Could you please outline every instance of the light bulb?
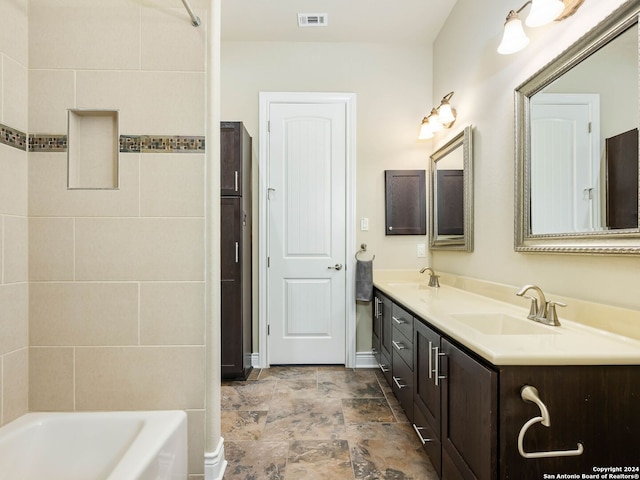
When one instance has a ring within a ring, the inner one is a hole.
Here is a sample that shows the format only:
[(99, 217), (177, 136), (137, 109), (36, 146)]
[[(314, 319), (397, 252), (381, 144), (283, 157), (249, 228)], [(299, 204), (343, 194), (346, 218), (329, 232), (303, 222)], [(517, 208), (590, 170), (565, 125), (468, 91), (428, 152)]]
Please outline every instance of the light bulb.
[(438, 109), (438, 117), (441, 123), (445, 125), (455, 122), (455, 116), (450, 105), (447, 101), (441, 103)]
[(529, 39), (526, 35), (523, 28), (522, 23), (516, 12), (514, 10), (510, 11), (505, 24), (503, 38), (497, 50), (499, 54), (509, 54), (514, 53), (523, 49), (528, 45)]
[(423, 140), (433, 138), (434, 134), (429, 123), (428, 119), (425, 117), (423, 120), (418, 137), (419, 140)]
[(545, 25), (553, 21), (564, 11), (565, 7), (564, 3), (560, 0), (532, 0), (531, 10), (525, 22), (528, 27), (537, 27)]

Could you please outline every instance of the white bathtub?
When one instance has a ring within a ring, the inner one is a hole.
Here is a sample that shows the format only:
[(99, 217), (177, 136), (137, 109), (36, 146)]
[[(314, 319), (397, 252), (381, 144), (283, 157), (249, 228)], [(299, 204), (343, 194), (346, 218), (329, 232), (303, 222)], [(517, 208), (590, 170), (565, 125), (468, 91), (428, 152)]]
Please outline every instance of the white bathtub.
[(143, 411), (139, 412), (119, 412), (29, 413), (0, 428), (0, 479), (5, 480), (166, 480), (185, 480), (187, 476), (187, 435), (186, 414), (182, 411)]

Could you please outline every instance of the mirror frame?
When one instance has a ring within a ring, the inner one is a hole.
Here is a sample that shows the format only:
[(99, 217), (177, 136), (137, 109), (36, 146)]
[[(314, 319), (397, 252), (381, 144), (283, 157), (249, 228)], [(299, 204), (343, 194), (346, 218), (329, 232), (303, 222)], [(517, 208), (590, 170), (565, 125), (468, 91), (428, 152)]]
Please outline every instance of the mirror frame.
[(548, 64), (515, 89), (515, 227), (514, 250), (520, 252), (535, 252), (577, 254), (625, 254), (640, 255), (640, 211), (639, 215), (639, 228), (622, 230), (614, 232), (608, 231), (553, 234), (532, 234), (530, 230), (530, 168), (531, 150), (530, 127), (530, 98), (582, 61), (611, 41), (621, 33), (634, 25), (638, 25), (638, 16), (640, 12), (640, 3), (636, 0), (631, 0), (620, 7)]
[[(429, 227), (430, 249), (435, 250), (442, 250), (473, 251), (473, 149), (472, 128), (470, 124), (442, 147), (435, 151), (430, 158), (430, 199), (429, 204), (430, 218)], [(435, 201), (436, 163), (459, 147), (463, 148), (463, 225), (464, 233), (456, 238), (438, 239)]]

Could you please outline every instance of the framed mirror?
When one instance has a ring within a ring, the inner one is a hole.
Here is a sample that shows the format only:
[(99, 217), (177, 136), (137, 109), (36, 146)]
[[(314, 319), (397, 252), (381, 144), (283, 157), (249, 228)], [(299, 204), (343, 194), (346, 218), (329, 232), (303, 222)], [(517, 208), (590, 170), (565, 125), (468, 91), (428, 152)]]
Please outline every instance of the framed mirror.
[(430, 165), (430, 249), (439, 249), (469, 251), (473, 251), (473, 162), (472, 127), (468, 126), (445, 145), (432, 154)]
[(558, 57), (517, 88), (515, 94), (516, 125), (515, 218), (515, 250), (525, 252), (597, 254), (640, 254), (640, 238), (638, 198), (639, 173), (638, 136), (639, 114), (638, 21), (639, 1), (629, 1), (622, 6)]

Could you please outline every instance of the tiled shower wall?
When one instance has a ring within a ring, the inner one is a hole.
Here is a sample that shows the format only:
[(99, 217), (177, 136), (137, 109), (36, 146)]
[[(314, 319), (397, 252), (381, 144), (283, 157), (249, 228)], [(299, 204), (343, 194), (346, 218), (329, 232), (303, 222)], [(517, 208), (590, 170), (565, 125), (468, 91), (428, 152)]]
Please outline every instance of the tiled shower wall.
[(0, 426), (26, 413), (28, 409), (28, 288), (27, 246), (28, 239), (27, 198), (27, 156), (24, 143), (27, 130), (28, 51), (27, 44), (27, 0), (17, 0), (2, 3), (0, 11)]
[[(29, 409), (34, 410), (109, 410), (184, 409), (189, 413), (190, 475), (202, 474), (204, 423), (204, 157), (202, 145), (176, 153), (160, 144), (176, 136), (203, 137), (205, 128), (204, 96), (206, 27), (193, 28), (183, 8), (163, 8), (179, 2), (118, 0), (109, 2), (89, 0), (74, 8), (56, 7), (52, 1), (31, 0), (29, 14), (29, 132), (38, 139), (67, 133), (67, 109), (118, 110), (122, 152), (119, 156), (119, 189), (109, 190), (67, 190), (67, 153), (58, 149), (37, 148), (29, 152), (29, 346)], [(156, 139), (153, 149), (122, 148), (131, 138)]]

